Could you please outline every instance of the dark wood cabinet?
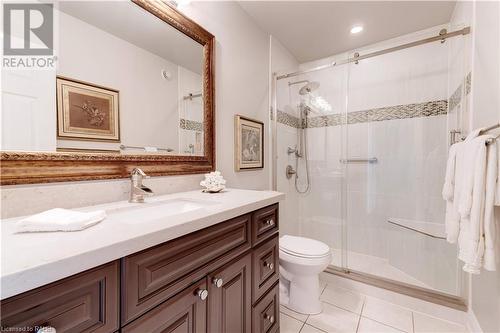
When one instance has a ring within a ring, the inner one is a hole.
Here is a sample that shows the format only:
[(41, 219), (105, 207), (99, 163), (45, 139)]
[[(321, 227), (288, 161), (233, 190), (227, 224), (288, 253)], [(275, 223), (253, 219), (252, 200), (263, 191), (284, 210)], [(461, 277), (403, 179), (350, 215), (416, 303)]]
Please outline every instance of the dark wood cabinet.
[(162, 244), (153, 248), (145, 250), (122, 259), (122, 324), (126, 324), (184, 289), (194, 281), (201, 279), (210, 272), (240, 255), (251, 248), (251, 240), (250, 229), (251, 215), (247, 214)]
[(252, 310), (251, 295), (251, 280), (252, 276), (251, 271), (251, 254), (249, 253), (235, 261), (208, 276), (209, 285), (208, 289), (209, 293), (209, 332), (226, 333), (232, 333), (236, 332), (243, 333), (251, 333), (251, 314)]
[(253, 333), (264, 333), (279, 332), (279, 284), (275, 284), (273, 288), (267, 292), (265, 296), (253, 307), (252, 317)]
[(162, 332), (181, 333), (202, 333), (206, 332), (207, 304), (207, 286), (206, 279), (203, 280), (186, 289), (170, 299), (148, 312), (139, 319), (129, 324), (122, 329), (122, 333), (158, 333)]
[(253, 250), (253, 286), (252, 290), (253, 294), (253, 302), (255, 302), (265, 294), (279, 279), (279, 242), (277, 234), (276, 236), (262, 244)]
[(263, 208), (257, 211), (252, 214), (252, 243), (254, 246), (264, 241), (273, 235), (277, 233), (279, 229), (278, 203), (270, 206)]
[(58, 332), (131, 333), (159, 332), (194, 333), (208, 332), (223, 333), (277, 332), (279, 328), (279, 290), (278, 205), (275, 204), (192, 233), (43, 287), (1, 301), (1, 325), (3, 329), (43, 326), (53, 326)]
[(10, 298), (1, 302), (1, 324), (2, 330), (7, 329), (14, 331), (18, 330), (35, 332), (40, 327), (50, 326), (56, 329), (58, 333), (65, 332), (85, 332), (110, 333), (119, 329), (119, 265), (116, 261), (34, 290)]

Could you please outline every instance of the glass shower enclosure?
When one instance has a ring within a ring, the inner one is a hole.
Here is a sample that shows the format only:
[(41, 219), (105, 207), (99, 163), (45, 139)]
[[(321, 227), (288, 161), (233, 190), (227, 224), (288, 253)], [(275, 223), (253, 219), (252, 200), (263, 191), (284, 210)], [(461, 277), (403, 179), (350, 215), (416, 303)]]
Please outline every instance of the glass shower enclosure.
[[(329, 271), (343, 276), (356, 275), (394, 286), (394, 290), (423, 292), (458, 299), (465, 295), (465, 287), (456, 253), (456, 246), (446, 242), (444, 225), (445, 205), (441, 195), (451, 131), (460, 129), (460, 118), (467, 96), (464, 49), (463, 44), (466, 37), (458, 33), (442, 42), (438, 40), (399, 49), (395, 47), (436, 36), (443, 27), (436, 28), (399, 37), (376, 45), (298, 66), (294, 72), (275, 76), (273, 129), (275, 163), (273, 180), (275, 188), (288, 196), (280, 208), (282, 233), (318, 239), (329, 245), (333, 255)], [(395, 50), (366, 58), (362, 56), (390, 48)]]

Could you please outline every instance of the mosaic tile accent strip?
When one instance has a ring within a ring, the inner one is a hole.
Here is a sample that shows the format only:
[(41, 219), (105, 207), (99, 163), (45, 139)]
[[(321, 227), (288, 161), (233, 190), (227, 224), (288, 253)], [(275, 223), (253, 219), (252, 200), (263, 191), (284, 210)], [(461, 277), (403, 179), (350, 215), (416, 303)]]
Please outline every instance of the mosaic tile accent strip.
[(452, 110), (457, 106), (460, 104), (462, 97), (462, 92), (463, 86), (461, 83), (454, 92), (449, 98), (449, 106), (450, 110)]
[[(421, 103), (416, 103), (401, 105), (351, 112), (347, 113), (347, 119), (342, 120), (342, 114), (334, 114), (309, 118), (307, 124), (307, 128), (311, 128), (337, 126), (343, 123), (351, 124), (398, 119), (435, 116), (447, 114), (448, 106), (448, 101), (444, 100), (433, 101)], [(299, 128), (299, 119), (284, 112), (278, 110), (278, 122), (295, 128)]]
[(471, 82), (472, 84), (471, 79), (472, 81), (471, 77), (471, 73), (470, 71), (466, 77), (466, 95), (468, 95), (470, 93), (471, 89)]
[(279, 123), (295, 128), (299, 128), (300, 121), (299, 118), (289, 114), (283, 111), (278, 110), (277, 113), (277, 119), (278, 123)]
[[(449, 98), (449, 109), (452, 110), (460, 104), (462, 100), (462, 94), (463, 84), (461, 83)], [(471, 72), (469, 72), (465, 78), (464, 80), (465, 86), (465, 95), (468, 95), (471, 91)]]
[(342, 115), (338, 114), (334, 114), (330, 115), (320, 116), (309, 118), (307, 124), (307, 128), (314, 128), (323, 127), (336, 126), (341, 125), (342, 121)]
[(180, 122), (179, 126), (181, 129), (197, 131), (203, 131), (203, 123), (182, 118), (180, 118)]
[[(423, 117), (442, 115), (447, 113), (447, 100), (441, 100), (439, 101), (435, 101), (420, 103), (416, 103), (379, 108), (352, 112), (347, 113), (347, 118), (345, 121), (350, 124), (390, 120)], [(335, 115), (315, 117), (310, 120), (307, 127), (314, 127), (333, 126), (340, 125), (342, 121), (342, 115)]]

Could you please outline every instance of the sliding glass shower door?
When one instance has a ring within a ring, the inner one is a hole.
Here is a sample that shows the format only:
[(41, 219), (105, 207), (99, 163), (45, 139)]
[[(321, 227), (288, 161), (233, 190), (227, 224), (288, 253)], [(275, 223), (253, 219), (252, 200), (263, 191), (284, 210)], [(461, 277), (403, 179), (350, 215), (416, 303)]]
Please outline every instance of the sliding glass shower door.
[[(437, 41), (399, 50), (352, 62), (344, 62), (357, 56), (355, 51), (321, 61), (301, 65), (294, 70), (303, 73), (280, 77), (276, 82), (275, 154), (276, 158), (275, 176), (278, 190), (286, 193), (286, 199), (280, 206), (281, 232), (320, 240), (330, 246), (333, 255), (331, 269), (337, 272), (353, 273), (397, 286), (430, 290), (454, 296), (465, 296), (460, 265), (457, 260), (456, 246), (446, 242), (444, 226), (445, 204), (441, 196), (451, 131), (462, 126), (456, 119), (463, 119), (464, 105), (467, 101), (467, 76), (464, 70), (464, 37), (454, 37), (443, 43)], [(436, 35), (439, 29), (397, 38), (358, 52), (363, 55)], [(327, 65), (318, 70), (317, 65), (331, 64), (334, 59), (338, 65)]]
[[(438, 43), (429, 43), (348, 64), (348, 100), (345, 138), (347, 155), (345, 173), (346, 184), (345, 191), (346, 208), (345, 215), (347, 234), (347, 269), (402, 283), (455, 295), (461, 295), (460, 271), (456, 257), (456, 246), (446, 242), (444, 223), (445, 211), (445, 202), (442, 198), (441, 191), (445, 173), (448, 147), (448, 98), (450, 94), (449, 84), (449, 45)], [(412, 35), (408, 41), (419, 39), (423, 36)], [(364, 54), (374, 50), (363, 50)], [(401, 44), (404, 40), (393, 42)]]

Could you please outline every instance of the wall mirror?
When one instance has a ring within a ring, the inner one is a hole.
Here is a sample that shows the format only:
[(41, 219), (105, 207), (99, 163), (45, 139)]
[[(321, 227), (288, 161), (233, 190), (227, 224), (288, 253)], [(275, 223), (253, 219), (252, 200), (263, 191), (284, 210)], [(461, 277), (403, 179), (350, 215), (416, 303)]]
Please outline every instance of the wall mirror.
[(207, 172), (214, 169), (214, 101), (213, 52), (214, 36), (165, 2), (150, 0), (127, 1), (59, 1), (54, 4), (54, 51), (57, 58), (55, 69), (37, 70), (2, 69), (1, 152), (2, 184), (12, 184), (118, 178), (127, 177), (131, 169), (138, 166), (151, 175), (165, 175)]

